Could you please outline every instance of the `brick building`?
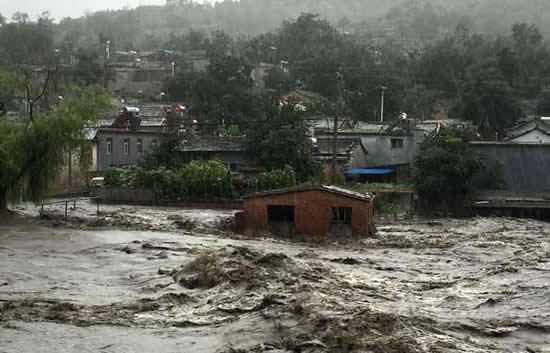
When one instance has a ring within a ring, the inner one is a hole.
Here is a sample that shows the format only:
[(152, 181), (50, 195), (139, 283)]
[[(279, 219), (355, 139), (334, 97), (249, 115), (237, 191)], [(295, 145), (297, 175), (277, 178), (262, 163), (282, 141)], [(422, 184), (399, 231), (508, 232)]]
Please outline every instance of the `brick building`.
[(373, 195), (354, 192), (350, 190), (333, 186), (321, 186), (319, 187), (300, 187), (277, 190), (249, 195), (245, 198), (243, 207), (244, 211), (237, 214), (236, 222), (239, 230), (247, 232), (267, 231), (278, 234), (290, 235), (294, 234), (307, 235), (351, 235), (356, 236), (367, 235), (372, 231), (373, 213)]

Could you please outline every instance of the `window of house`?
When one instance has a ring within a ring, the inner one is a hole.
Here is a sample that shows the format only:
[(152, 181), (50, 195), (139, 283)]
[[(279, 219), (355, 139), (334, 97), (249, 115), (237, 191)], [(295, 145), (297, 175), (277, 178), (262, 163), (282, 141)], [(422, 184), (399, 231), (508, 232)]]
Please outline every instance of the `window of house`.
[(157, 147), (158, 145), (158, 141), (157, 139), (153, 139), (152, 141), (152, 145), (151, 143), (153, 149)]
[(268, 215), (268, 222), (294, 222), (295, 218), (295, 206), (277, 205), (270, 205), (267, 207)]
[(124, 154), (127, 155), (129, 154), (129, 139), (124, 139)]
[(404, 143), (403, 139), (391, 139), (391, 148), (394, 149), (402, 149), (404, 144)]
[(333, 207), (331, 210), (331, 223), (334, 224), (351, 224), (352, 216), (352, 208), (350, 207)]
[(138, 153), (142, 153), (143, 151), (143, 143), (142, 139), (137, 139), (137, 151)]
[(113, 141), (112, 143), (112, 138), (107, 138), (106, 143), (106, 153), (107, 155), (111, 155), (112, 153), (112, 147)]

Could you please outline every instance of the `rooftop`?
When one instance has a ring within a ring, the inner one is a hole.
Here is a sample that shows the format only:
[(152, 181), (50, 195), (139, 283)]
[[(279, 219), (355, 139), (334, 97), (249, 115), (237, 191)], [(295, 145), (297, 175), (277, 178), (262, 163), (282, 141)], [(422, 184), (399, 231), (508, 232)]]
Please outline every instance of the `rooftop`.
[(351, 198), (357, 199), (363, 201), (371, 201), (374, 199), (374, 195), (369, 193), (363, 193), (355, 191), (345, 188), (337, 186), (331, 185), (322, 185), (320, 186), (300, 186), (289, 188), (272, 190), (246, 195), (245, 199), (267, 196), (274, 195), (290, 193), (294, 193), (312, 191), (322, 191), (331, 193)]
[(245, 151), (245, 146), (247, 139), (243, 137), (231, 137), (209, 136), (190, 136), (186, 138), (180, 146), (180, 151), (185, 152), (241, 152)]

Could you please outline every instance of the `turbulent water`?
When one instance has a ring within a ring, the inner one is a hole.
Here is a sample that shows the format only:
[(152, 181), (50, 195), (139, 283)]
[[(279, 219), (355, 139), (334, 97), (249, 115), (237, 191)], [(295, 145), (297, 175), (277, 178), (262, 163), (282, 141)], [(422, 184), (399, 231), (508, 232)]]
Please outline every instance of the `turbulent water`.
[[(216, 230), (232, 212), (129, 208), (118, 211), (113, 208), (97, 219), (91, 216), (91, 209), (73, 210), (69, 223), (13, 218), (0, 222), (0, 352), (390, 352), (550, 352), (550, 224), (529, 220), (490, 218), (402, 223), (378, 227), (378, 236), (360, 241), (300, 243), (265, 238), (247, 239)], [(131, 231), (132, 225), (148, 231)]]

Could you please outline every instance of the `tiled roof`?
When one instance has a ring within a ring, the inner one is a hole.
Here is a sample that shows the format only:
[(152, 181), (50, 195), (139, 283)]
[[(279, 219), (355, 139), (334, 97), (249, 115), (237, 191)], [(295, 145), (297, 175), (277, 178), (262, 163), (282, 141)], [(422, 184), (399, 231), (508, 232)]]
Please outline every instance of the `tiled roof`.
[(180, 146), (180, 151), (185, 152), (240, 152), (245, 151), (246, 138), (240, 137), (230, 137), (208, 136), (191, 136), (184, 139), (183, 143)]

